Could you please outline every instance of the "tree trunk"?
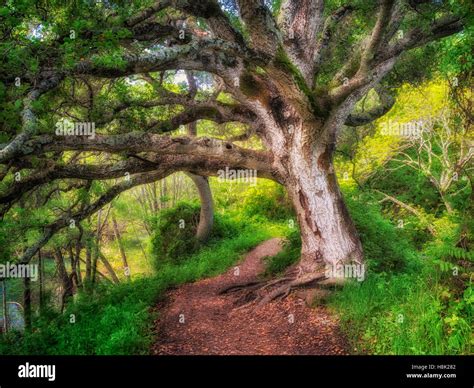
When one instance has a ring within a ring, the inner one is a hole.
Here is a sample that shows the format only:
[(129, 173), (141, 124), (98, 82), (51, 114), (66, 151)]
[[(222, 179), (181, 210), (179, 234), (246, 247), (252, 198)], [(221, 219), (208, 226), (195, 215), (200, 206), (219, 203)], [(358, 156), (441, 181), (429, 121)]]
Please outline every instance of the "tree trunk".
[(113, 282), (116, 284), (118, 284), (121, 282), (120, 281), (115, 272), (113, 268), (110, 263), (103, 254), (102, 252), (99, 252), (99, 256), (107, 271), (111, 277)]
[[(187, 173), (194, 183), (198, 191), (201, 206), (199, 222), (196, 233), (196, 237), (198, 241), (205, 242), (210, 237), (212, 230), (214, 219), (214, 213), (212, 191), (211, 191), (208, 178), (191, 173)], [(197, 128), (196, 121), (188, 125), (187, 131), (188, 135), (195, 137), (197, 134)]]
[(40, 312), (42, 312), (44, 307), (44, 275), (43, 260), (41, 252), (41, 248), (39, 251), (38, 249), (38, 258), (39, 286), (39, 306)]
[(78, 285), (79, 287), (83, 287), (82, 273), (81, 268), (81, 263), (80, 258), (82, 249), (81, 240), (77, 240), (76, 245), (76, 252), (75, 256), (77, 269), (77, 276)]
[(117, 241), (121, 255), (123, 263), (125, 276), (126, 276), (129, 281), (130, 279), (130, 269), (128, 265), (126, 254), (123, 246), (117, 222), (114, 214), (112, 214), (112, 220), (115, 237)]
[(289, 158), (288, 178), (286, 187), (296, 212), (301, 231), (302, 247), (300, 265), (301, 274), (320, 272), (335, 268), (336, 265), (352, 263), (363, 264), (363, 253), (361, 243), (356, 230), (345, 205), (337, 181), (333, 166), (332, 155), (332, 148), (320, 146), (311, 152), (305, 152), (301, 149), (297, 152), (291, 152)]
[(73, 285), (71, 277), (68, 274), (65, 265), (63, 256), (61, 250), (57, 248), (54, 255), (62, 290), (61, 295), (61, 305), (60, 309), (62, 313), (63, 311), (68, 299), (73, 296)]
[(73, 285), (76, 289), (78, 286), (78, 281), (77, 270), (76, 261), (72, 244), (69, 244), (68, 248), (70, 261), (71, 269), (71, 274), (70, 276), (73, 282)]
[(87, 240), (86, 245), (86, 259), (85, 264), (86, 268), (85, 273), (85, 282), (87, 287), (89, 287), (91, 279), (91, 261), (92, 263), (91, 256), (92, 258), (91, 246), (92, 242)]
[(192, 180), (197, 188), (200, 199), (200, 205), (201, 205), (199, 222), (196, 233), (196, 237), (199, 241), (204, 242), (209, 238), (212, 231), (214, 216), (213, 200), (208, 178), (190, 173), (186, 173)]
[(102, 224), (101, 223), (102, 209), (100, 209), (97, 214), (97, 218), (96, 241), (95, 247), (92, 258), (91, 275), (91, 284), (95, 284), (96, 280), (97, 262), (99, 258), (100, 247), (101, 233), (101, 228)]
[(28, 276), (24, 276), (24, 290), (23, 294), (24, 312), (25, 328), (27, 329), (31, 329), (31, 318), (32, 314), (31, 297), (31, 280)]
[(6, 333), (8, 332), (8, 318), (7, 297), (6, 279), (1, 279), (2, 287), (2, 299), (3, 321), (3, 332)]

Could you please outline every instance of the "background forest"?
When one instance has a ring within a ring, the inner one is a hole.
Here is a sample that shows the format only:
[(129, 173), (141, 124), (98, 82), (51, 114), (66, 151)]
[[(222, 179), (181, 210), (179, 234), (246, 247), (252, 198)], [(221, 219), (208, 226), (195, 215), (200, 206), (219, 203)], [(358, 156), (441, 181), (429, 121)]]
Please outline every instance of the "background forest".
[[(351, 281), (315, 302), (336, 315), (353, 354), (472, 354), (474, 293), (472, 282), (474, 236), (473, 199), (472, 65), (472, 26), (461, 33), (417, 51), (420, 60), (408, 63), (413, 77), (394, 90), (398, 100), (389, 112), (372, 123), (358, 128), (346, 127), (339, 135), (335, 164), (338, 181), (362, 242), (368, 271), (363, 282)], [(260, 243), (273, 237), (286, 238), (282, 252), (266, 260), (265, 278), (280, 275), (298, 259), (301, 243), (294, 211), (283, 186), (259, 177), (255, 183), (227, 181), (214, 177), (209, 178), (214, 206), (214, 223), (210, 237), (204, 242), (195, 237), (200, 215), (200, 202), (195, 183), (186, 173), (179, 172), (158, 181), (130, 188), (89, 217), (58, 232), (31, 261), (41, 269), (38, 281), (8, 279), (2, 282), (7, 301), (21, 303), (24, 312), (25, 330), (10, 330), (0, 337), (0, 354), (148, 354), (156, 335), (151, 328), (160, 311), (155, 306), (169, 288), (219, 274), (233, 267), (244, 254)], [(93, 180), (77, 189), (75, 180), (62, 179), (33, 189), (2, 212), (0, 224), (0, 264), (18, 257), (41, 236), (41, 229), (73, 206), (85, 206), (110, 188), (117, 180)], [(157, 74), (152, 77), (130, 77), (111, 83), (94, 97), (97, 104), (107, 104), (109, 95), (124, 100), (133, 94), (150, 98)], [(224, 139), (242, 132), (239, 124), (199, 120), (196, 124), (197, 135)], [(189, 75), (183, 71), (164, 71), (159, 74), (161, 86), (170, 92), (181, 93), (189, 89)], [(0, 82), (1, 124), (15, 120), (21, 110), (21, 105)], [(0, 68), (4, 72), (17, 61), (23, 61), (34, 67), (34, 58), (22, 57), (22, 48), (4, 39), (0, 44), (0, 56), (9, 58)], [(71, 116), (87, 111), (88, 87), (86, 80), (78, 80), (74, 97), (79, 107), (67, 110)], [(65, 165), (75, 158), (106, 162), (104, 154), (91, 152), (78, 155), (71, 152), (62, 160)], [(208, 74), (196, 71), (191, 74), (201, 85), (209, 85), (209, 91), (198, 90), (203, 96), (216, 92)], [(7, 193), (16, 178), (15, 171), (4, 168), (0, 192)], [(29, 25), (23, 25), (24, 34), (16, 38), (26, 45), (41, 39), (41, 32), (36, 37)], [(139, 127), (148, 113), (137, 109), (123, 119)], [(16, 24), (9, 7), (0, 7), (1, 24)], [(153, 116), (164, 120), (172, 113), (169, 107), (155, 107)], [(238, 141), (245, 147), (262, 148), (258, 140), (251, 138)], [(369, 93), (359, 104), (361, 109), (372, 104), (376, 96)], [(187, 133), (189, 125), (178, 128), (176, 136)], [(428, 67), (422, 59), (427, 55), (435, 59)], [(219, 100), (230, 98), (224, 93), (220, 93)], [(51, 109), (46, 103), (36, 109)], [(103, 59), (114, 62), (113, 54)], [(88, 22), (76, 19), (77, 26)]]

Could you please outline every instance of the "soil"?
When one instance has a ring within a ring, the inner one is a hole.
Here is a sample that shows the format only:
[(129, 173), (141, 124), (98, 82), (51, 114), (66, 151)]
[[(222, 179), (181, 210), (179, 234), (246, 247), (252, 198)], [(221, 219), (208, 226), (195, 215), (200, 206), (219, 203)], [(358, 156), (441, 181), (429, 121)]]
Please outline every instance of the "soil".
[(337, 318), (323, 306), (310, 307), (295, 292), (282, 300), (276, 300), (259, 307), (252, 304), (242, 306), (237, 303), (242, 296), (239, 292), (220, 294), (219, 292), (228, 286), (258, 279), (265, 269), (264, 258), (278, 253), (281, 249), (281, 239), (275, 238), (262, 243), (247, 254), (243, 260), (224, 274), (181, 286), (168, 292), (165, 297), (157, 306), (159, 317), (155, 323), (155, 331), (157, 342), (152, 346), (151, 353), (157, 355), (335, 355), (348, 354), (347, 342), (339, 330)]

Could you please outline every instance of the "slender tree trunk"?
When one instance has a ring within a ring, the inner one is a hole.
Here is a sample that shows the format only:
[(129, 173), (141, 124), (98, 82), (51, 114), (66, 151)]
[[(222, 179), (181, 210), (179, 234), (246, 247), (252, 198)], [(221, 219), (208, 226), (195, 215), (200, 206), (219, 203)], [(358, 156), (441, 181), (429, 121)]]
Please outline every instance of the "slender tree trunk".
[(447, 197), (446, 193), (440, 190), (440, 195), (444, 205), (445, 205), (446, 211), (449, 213), (447, 214), (452, 214), (453, 212), (453, 208), (450, 203)]
[(38, 261), (39, 281), (39, 306), (40, 312), (43, 310), (44, 306), (44, 275), (43, 260), (41, 252), (41, 248), (38, 251)]
[(161, 201), (162, 208), (167, 208), (168, 206), (168, 186), (167, 182), (168, 180), (169, 179), (165, 178), (161, 181), (162, 183), (162, 200), (164, 201)]
[(7, 294), (6, 281), (7, 280), (3, 279), (1, 280), (2, 286), (2, 305), (4, 321), (3, 322), (3, 329), (4, 333), (7, 333), (9, 328), (8, 323), (8, 315), (7, 298)]
[(101, 233), (101, 226), (102, 226), (101, 222), (102, 210), (99, 210), (98, 213), (97, 220), (96, 241), (94, 252), (92, 257), (91, 276), (91, 281), (94, 285), (96, 280), (97, 262), (99, 258), (100, 247)]
[(116, 284), (120, 283), (120, 281), (115, 272), (113, 268), (110, 263), (103, 254), (102, 252), (99, 252), (99, 256), (107, 271), (110, 275), (112, 279), (112, 281)]
[[(98, 276), (107, 281), (111, 283), (115, 283), (104, 274), (98, 270), (96, 271)], [(80, 259), (81, 262), (85, 263), (83, 259)]]
[(64, 259), (62, 254), (61, 249), (57, 248), (54, 256), (58, 272), (58, 274), (61, 284), (62, 288), (61, 297), (61, 305), (60, 309), (62, 313), (63, 311), (68, 299), (73, 296), (73, 286), (71, 277), (68, 274), (65, 266)]
[(92, 262), (91, 258), (92, 254), (91, 249), (91, 243), (89, 240), (86, 245), (86, 257), (85, 266), (86, 264), (85, 281), (88, 285), (89, 284), (91, 280), (91, 266)]
[(114, 232), (119, 248), (121, 255), (124, 268), (124, 273), (128, 280), (130, 280), (130, 269), (128, 265), (126, 254), (123, 246), (117, 222), (114, 214), (112, 214), (112, 220)]
[(76, 243), (75, 257), (77, 269), (77, 275), (78, 287), (83, 287), (82, 273), (81, 270), (81, 262), (80, 258), (82, 249), (81, 242), (82, 241), (78, 239)]
[(24, 276), (24, 290), (23, 295), (24, 313), (25, 325), (26, 329), (31, 329), (32, 310), (31, 301), (31, 280), (28, 276)]
[(76, 261), (72, 244), (69, 244), (68, 248), (70, 261), (71, 268), (71, 272), (70, 276), (73, 282), (73, 287), (77, 288), (78, 287), (78, 283), (77, 270)]

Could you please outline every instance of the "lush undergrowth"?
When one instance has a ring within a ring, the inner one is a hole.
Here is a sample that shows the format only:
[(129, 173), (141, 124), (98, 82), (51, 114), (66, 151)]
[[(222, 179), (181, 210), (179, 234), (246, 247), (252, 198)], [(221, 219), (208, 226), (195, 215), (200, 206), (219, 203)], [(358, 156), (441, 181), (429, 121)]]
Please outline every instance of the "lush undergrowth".
[(78, 296), (75, 302), (71, 303), (63, 315), (53, 312), (44, 312), (41, 318), (36, 319), (31, 333), (23, 334), (23, 340), (18, 341), (19, 334), (12, 334), (0, 343), (0, 354), (53, 354), (57, 355), (70, 354), (86, 355), (91, 354), (109, 355), (114, 354), (146, 354), (152, 341), (151, 327), (155, 314), (151, 308), (167, 288), (222, 273), (236, 262), (246, 252), (264, 240), (281, 233), (281, 226), (269, 223), (262, 225), (227, 219), (233, 223), (235, 234), (219, 240), (215, 240), (178, 264), (163, 263), (154, 277), (141, 278), (115, 286), (108, 286), (98, 290), (92, 295), (82, 294)]
[(433, 354), (467, 354), (471, 352), (471, 344), (472, 305), (474, 297), (472, 287), (468, 287), (460, 297), (454, 300), (449, 300), (450, 294), (439, 278), (439, 274), (431, 263), (421, 263), (418, 267), (406, 272), (392, 275), (371, 273), (363, 283), (352, 282), (341, 291), (335, 294), (332, 305), (340, 315), (342, 327), (353, 347), (353, 353), (374, 354), (414, 355)]
[[(357, 194), (346, 199), (360, 234), (368, 264), (368, 274), (364, 282), (351, 282), (341, 291), (335, 293), (331, 305), (340, 317), (342, 327), (352, 345), (354, 353), (407, 355), (440, 354), (468, 354), (472, 352), (473, 339), (472, 334), (474, 295), (470, 278), (470, 255), (465, 251), (454, 246), (460, 234), (459, 221), (451, 222), (446, 219), (440, 219), (433, 224), (440, 232), (420, 249), (415, 251), (416, 241), (410, 241), (403, 229), (397, 228), (381, 216), (380, 209), (365, 196)], [(364, 208), (359, 201), (365, 202)]]

